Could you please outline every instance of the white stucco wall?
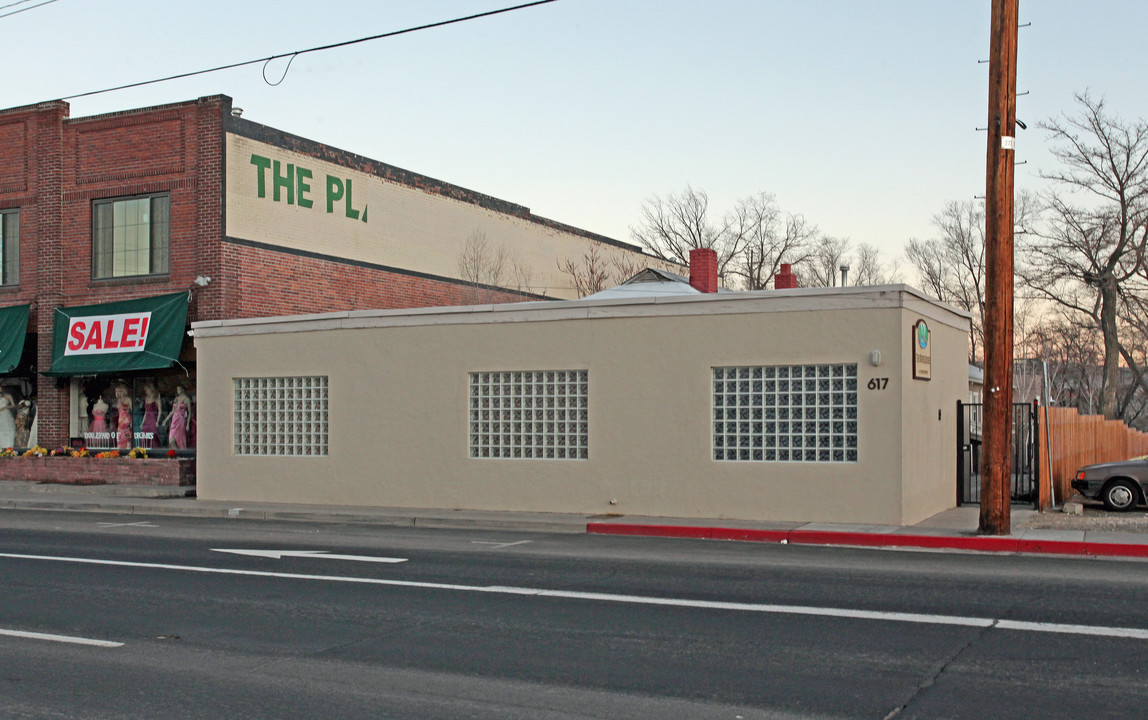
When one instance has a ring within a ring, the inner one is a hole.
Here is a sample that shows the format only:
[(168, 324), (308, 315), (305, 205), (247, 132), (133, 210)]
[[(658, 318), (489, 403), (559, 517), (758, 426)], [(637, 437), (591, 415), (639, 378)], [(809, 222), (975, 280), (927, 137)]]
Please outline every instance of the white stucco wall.
[[(807, 290), (702, 296), (647, 301), (546, 303), (410, 312), (362, 312), (280, 320), (196, 323), (200, 409), (197, 494), (203, 499), (593, 513), (769, 520), (907, 524), (954, 505), (953, 408), (968, 390), (964, 334), (968, 319), (902, 286), (873, 289)], [(856, 362), (859, 376), (858, 462), (715, 462), (712, 457), (713, 367)], [(472, 459), (468, 450), (469, 372), (515, 370), (587, 370), (589, 374), (589, 460)], [(330, 455), (318, 458), (236, 456), (232, 451), (233, 378), (294, 375), (327, 375), (330, 387)], [(925, 316), (937, 338), (932, 381), (912, 381), (908, 350), (912, 323)], [(883, 354), (880, 366), (869, 363), (873, 349)]]

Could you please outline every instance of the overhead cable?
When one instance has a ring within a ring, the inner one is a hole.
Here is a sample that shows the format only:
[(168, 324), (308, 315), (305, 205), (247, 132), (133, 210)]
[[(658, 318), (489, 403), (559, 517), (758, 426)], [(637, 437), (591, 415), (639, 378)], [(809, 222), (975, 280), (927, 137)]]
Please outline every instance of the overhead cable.
[[(7, 17), (43, 6), (58, 1), (56, 0), (44, 0), (44, 1), (32, 6), (16, 10), (0, 15), (0, 18)], [(0, 6), (0, 10), (16, 6), (30, 1), (32, 0), (17, 0), (17, 2), (13, 2), (3, 6)]]
[[(275, 84), (266, 79), (266, 65), (275, 60), (287, 57), (293, 58), (299, 55), (333, 49), (347, 46), (450, 25), (555, 2), (557, 0), (534, 0), (536, 1), (444, 21), (436, 22), (361, 38), (274, 55), (269, 57), (250, 60), (138, 82), (66, 96), (58, 99), (68, 100), (137, 87), (221, 71), (260, 63), (264, 63), (264, 79), (270, 85), (277, 85), (282, 82), (282, 78)], [(47, 0), (52, 3), (57, 0)]]

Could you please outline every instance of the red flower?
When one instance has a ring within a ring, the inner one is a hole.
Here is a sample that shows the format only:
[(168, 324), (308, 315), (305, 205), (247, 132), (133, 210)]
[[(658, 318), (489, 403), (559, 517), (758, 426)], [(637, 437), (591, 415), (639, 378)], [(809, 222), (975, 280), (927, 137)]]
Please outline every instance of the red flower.
[(171, 449), (167, 452), (167, 456), (173, 458), (177, 456), (177, 453), (175, 449)]

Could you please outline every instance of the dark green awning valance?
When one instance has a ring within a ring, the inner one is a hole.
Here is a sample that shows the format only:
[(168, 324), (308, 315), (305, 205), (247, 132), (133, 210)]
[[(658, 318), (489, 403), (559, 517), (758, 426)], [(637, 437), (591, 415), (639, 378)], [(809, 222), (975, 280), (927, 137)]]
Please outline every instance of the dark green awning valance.
[(56, 308), (54, 320), (52, 366), (44, 375), (59, 376), (82, 375), (165, 368), (177, 362), (182, 345), (190, 294), (181, 292), (167, 295), (93, 305)]
[(26, 304), (15, 306), (0, 308), (0, 373), (10, 373), (20, 362), (24, 348), (29, 316), (30, 306)]

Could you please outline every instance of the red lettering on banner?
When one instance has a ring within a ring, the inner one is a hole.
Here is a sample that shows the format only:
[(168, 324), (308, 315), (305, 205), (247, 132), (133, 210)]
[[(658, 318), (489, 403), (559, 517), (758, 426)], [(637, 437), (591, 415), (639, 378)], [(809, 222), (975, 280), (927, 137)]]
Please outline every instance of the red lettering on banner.
[(141, 352), (145, 348), (150, 317), (150, 312), (139, 312), (72, 318), (69, 323), (68, 336), (64, 351), (65, 355), (111, 354)]
[(92, 327), (89, 333), (82, 349), (86, 350), (94, 348), (98, 349), (102, 348), (101, 324), (97, 321), (92, 324)]
[(120, 347), (119, 342), (114, 339), (115, 335), (114, 331), (115, 327), (115, 320), (110, 318), (107, 322), (107, 328), (104, 334), (105, 339), (104, 348), (107, 349), (115, 349)]
[(74, 351), (79, 350), (83, 347), (84, 341), (84, 334), (85, 326), (84, 322), (80, 321), (74, 324), (70, 331), (70, 338), (67, 344), (67, 349)]
[(138, 326), (141, 318), (129, 318), (125, 320), (123, 330), (121, 341), (121, 347), (126, 348), (135, 347), (137, 343), (132, 339), (139, 331)]

